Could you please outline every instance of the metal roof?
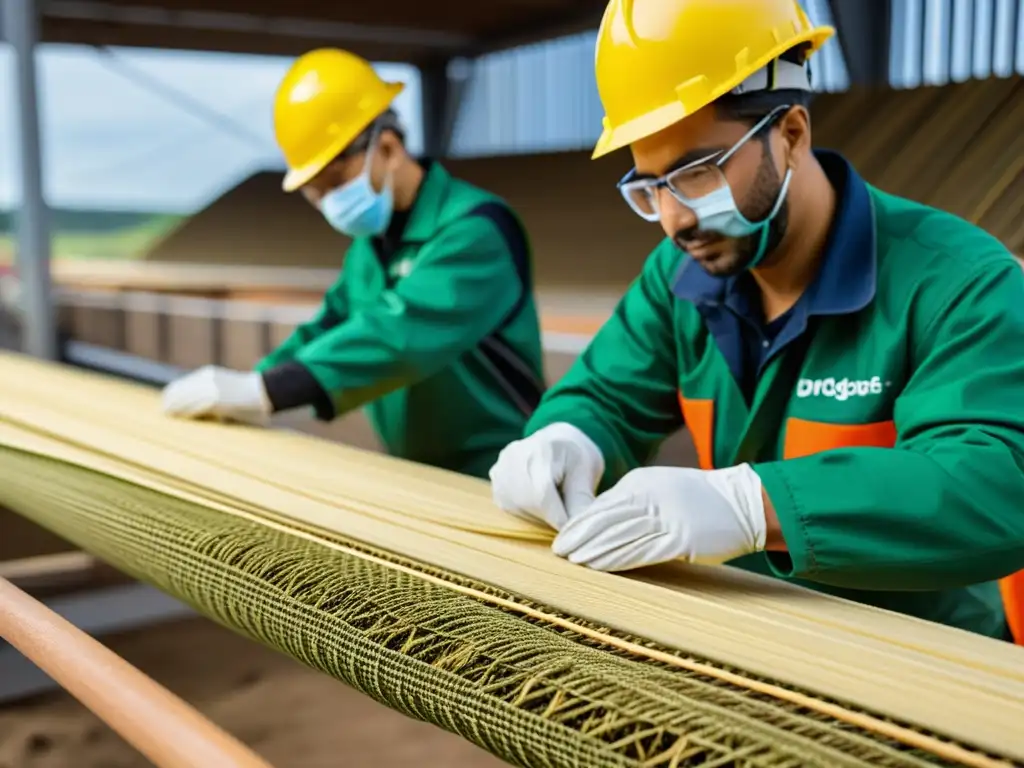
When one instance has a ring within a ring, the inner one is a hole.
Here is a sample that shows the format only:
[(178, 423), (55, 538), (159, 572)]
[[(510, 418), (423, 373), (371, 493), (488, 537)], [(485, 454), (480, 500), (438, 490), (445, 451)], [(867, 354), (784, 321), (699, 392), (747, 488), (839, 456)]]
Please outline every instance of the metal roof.
[(41, 42), (164, 48), (258, 54), (297, 55), (319, 46), (340, 46), (373, 60), (419, 64), (449, 57), (476, 55), (597, 27), (604, 8), (605, 0), (489, 0), (473, 3), (466, 0), (389, 0), (385, 3), (346, 1), (292, 0), (288, 3), (271, 0), (39, 0), (42, 16)]
[[(591, 148), (600, 133), (603, 111), (597, 91), (594, 73), (595, 30), (484, 56), (472, 63), (464, 97), (454, 128), (450, 151), (454, 156), (469, 157), (514, 153), (567, 151)], [(831, 39), (812, 60), (812, 81), (819, 92), (845, 91), (850, 85), (844, 52), (838, 36)], [(814, 23), (830, 25), (835, 23), (828, 0), (801, 0)]]
[(889, 78), (891, 86), (898, 88), (911, 88), (993, 77), (1004, 78), (1024, 73), (1024, 2), (1019, 0), (897, 0), (892, 0), (891, 33), (892, 37)]

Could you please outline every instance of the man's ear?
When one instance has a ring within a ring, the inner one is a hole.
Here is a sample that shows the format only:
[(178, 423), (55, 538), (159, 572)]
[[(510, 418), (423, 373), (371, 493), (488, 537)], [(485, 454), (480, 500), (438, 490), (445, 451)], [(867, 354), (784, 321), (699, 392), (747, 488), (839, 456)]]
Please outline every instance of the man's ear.
[(378, 149), (387, 168), (391, 170), (396, 170), (398, 166), (402, 161), (406, 153), (404, 145), (398, 136), (392, 130), (383, 130), (378, 140)]
[(795, 106), (785, 114), (779, 124), (780, 133), (787, 146), (789, 155), (792, 159), (791, 164), (795, 167), (802, 157), (810, 153), (812, 148), (810, 114), (805, 106)]

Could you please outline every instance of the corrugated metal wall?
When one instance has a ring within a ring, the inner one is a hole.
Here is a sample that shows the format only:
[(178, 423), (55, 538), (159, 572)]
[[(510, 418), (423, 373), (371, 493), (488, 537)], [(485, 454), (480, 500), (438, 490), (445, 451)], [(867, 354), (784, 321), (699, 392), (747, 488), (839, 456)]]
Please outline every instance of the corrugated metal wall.
[[(602, 112), (593, 77), (593, 60), (596, 31), (483, 57), (472, 65), (472, 74), (453, 137), (452, 155), (462, 157), (577, 150), (591, 146), (599, 134)], [(1024, 0), (892, 0), (890, 66), (889, 78), (891, 86), (902, 89), (1024, 74)], [(813, 62), (816, 89), (828, 92), (846, 91), (850, 82), (839, 39), (831, 40)], [(814, 22), (833, 24), (828, 0), (804, 0), (804, 5)]]
[[(879, 92), (859, 91), (822, 95), (811, 108), (814, 144), (839, 150), (849, 158), (867, 180), (885, 190), (956, 213), (986, 228), (1013, 250), (1024, 255), (1024, 221), (1020, 206), (1024, 191), (1024, 76), (1007, 79), (993, 78), (935, 88)], [(535, 251), (536, 284), (553, 290), (620, 291), (637, 274), (650, 248), (663, 236), (660, 227), (641, 221), (623, 202), (613, 186), (632, 160), (627, 151), (592, 163), (587, 151), (523, 154), (446, 161), (453, 174), (501, 195), (519, 212), (529, 230)], [(162, 241), (148, 256), (154, 261), (333, 267), (339, 264), (346, 244), (301, 197), (282, 195), (278, 172), (256, 176), (228, 193)]]
[(463, 157), (542, 151), (559, 151), (579, 149), (593, 142), (600, 128), (602, 112), (594, 80), (593, 63), (596, 32), (587, 33), (485, 56), (475, 62), (452, 138), (451, 155)]
[(1024, 0), (893, 0), (891, 24), (890, 83), (895, 88), (914, 88), (924, 85), (937, 85), (993, 77), (1005, 78), (1015, 74), (1024, 74)]
[[(596, 140), (600, 131), (602, 111), (594, 80), (594, 59), (595, 31), (486, 56), (475, 62), (453, 135), (451, 155), (465, 157), (536, 152), (569, 151), (590, 147)], [(837, 39), (832, 39), (815, 59), (813, 73), (816, 87), (823, 91), (840, 91), (848, 88), (848, 77), (844, 59)], [(804, 5), (813, 20), (830, 25), (832, 20), (827, 0), (805, 0)]]

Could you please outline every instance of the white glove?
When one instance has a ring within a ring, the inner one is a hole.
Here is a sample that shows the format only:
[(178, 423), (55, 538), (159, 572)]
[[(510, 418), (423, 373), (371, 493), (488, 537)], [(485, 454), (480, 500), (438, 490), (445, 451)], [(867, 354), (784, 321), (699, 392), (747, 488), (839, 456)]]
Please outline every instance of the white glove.
[(593, 504), (597, 485), (604, 472), (604, 459), (598, 446), (578, 428), (562, 421), (545, 427), (528, 437), (511, 443), (503, 449), (489, 472), (494, 503), (504, 511), (524, 519), (543, 522), (558, 531), (569, 518)]
[(599, 496), (590, 508), (569, 520), (551, 546), (556, 555), (568, 558), (571, 562), (604, 571), (621, 571), (678, 559), (700, 564), (719, 564), (739, 556), (763, 550), (766, 542), (767, 528), (760, 478), (747, 463), (732, 468), (708, 471), (657, 466), (630, 471), (615, 486)]
[(165, 387), (162, 394), (163, 412), (170, 416), (196, 419), (201, 418), (215, 418), (265, 426), (269, 423), (272, 407), (266, 392), (261, 374), (254, 372), (241, 372), (214, 366), (205, 366), (172, 382)]

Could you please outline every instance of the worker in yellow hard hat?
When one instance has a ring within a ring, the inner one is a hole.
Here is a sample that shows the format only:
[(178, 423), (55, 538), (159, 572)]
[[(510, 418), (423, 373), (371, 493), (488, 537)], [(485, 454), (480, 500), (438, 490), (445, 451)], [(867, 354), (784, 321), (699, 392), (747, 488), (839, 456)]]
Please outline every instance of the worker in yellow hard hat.
[(329, 49), (310, 52), (295, 61), (277, 92), (274, 108), (275, 133), (288, 167), (283, 189), (301, 192), (333, 228), (352, 239), (338, 281), (328, 292), (319, 312), (248, 373), (208, 366), (168, 385), (164, 393), (164, 411), (179, 417), (210, 417), (266, 424), (271, 414), (309, 405), (325, 421), (363, 405), (386, 449), (396, 456), (483, 477), (502, 447), (519, 435), (544, 391), (540, 330), (533, 292), (529, 241), (519, 219), (502, 199), (453, 177), (437, 161), (419, 161), (406, 150), (404, 132), (391, 105), (404, 86), (382, 81), (368, 62), (346, 51)]
[[(881, 191), (866, 183), (840, 154), (812, 150), (810, 60), (834, 31), (813, 25), (795, 0), (610, 0), (598, 37), (595, 76), (606, 115), (595, 158), (628, 146), (636, 167), (617, 185), (627, 204), (667, 234), (598, 335), (563, 379), (547, 393), (521, 439), (504, 450), (490, 473), (496, 503), (509, 512), (559, 528), (553, 551), (575, 563), (613, 572), (674, 560), (733, 565), (840, 596), (1000, 638), (1024, 640), (1024, 606), (1014, 574), (1024, 567), (1024, 274), (1007, 249), (981, 229), (957, 217)], [(695, 441), (700, 469), (647, 466), (661, 440), (685, 424)]]

